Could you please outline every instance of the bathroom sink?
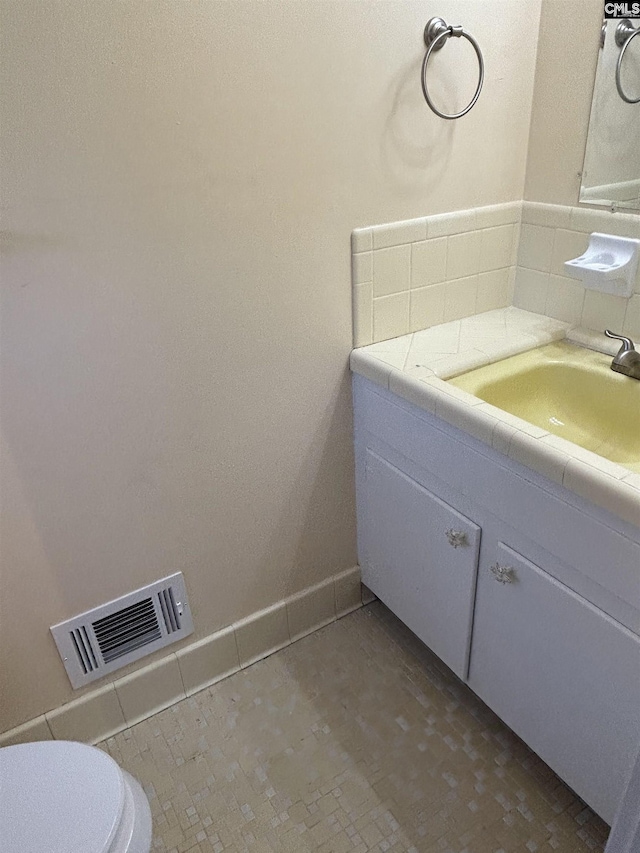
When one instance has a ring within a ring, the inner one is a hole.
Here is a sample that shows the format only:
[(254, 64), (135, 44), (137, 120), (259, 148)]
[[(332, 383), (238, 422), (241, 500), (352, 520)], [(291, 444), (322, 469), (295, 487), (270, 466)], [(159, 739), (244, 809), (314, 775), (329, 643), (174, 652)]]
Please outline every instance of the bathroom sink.
[(614, 372), (610, 368), (612, 357), (563, 342), (547, 345), (469, 372), (449, 380), (454, 385), (489, 403), (615, 462), (636, 471), (640, 470), (640, 382)]

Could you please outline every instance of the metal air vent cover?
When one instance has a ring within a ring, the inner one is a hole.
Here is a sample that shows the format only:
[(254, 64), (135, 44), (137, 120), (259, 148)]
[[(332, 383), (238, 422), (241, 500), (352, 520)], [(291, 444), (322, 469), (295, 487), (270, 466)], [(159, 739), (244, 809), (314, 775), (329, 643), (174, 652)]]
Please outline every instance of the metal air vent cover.
[(51, 631), (73, 687), (77, 688), (114, 671), (192, 633), (193, 625), (182, 572), (168, 577), (51, 627)]

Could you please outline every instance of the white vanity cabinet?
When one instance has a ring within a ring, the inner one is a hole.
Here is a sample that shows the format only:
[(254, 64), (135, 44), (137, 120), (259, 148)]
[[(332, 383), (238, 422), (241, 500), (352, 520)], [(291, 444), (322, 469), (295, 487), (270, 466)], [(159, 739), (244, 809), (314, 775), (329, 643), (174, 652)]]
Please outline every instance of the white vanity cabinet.
[(363, 582), (595, 810), (610, 823), (620, 802), (640, 738), (640, 530), (616, 519), (495, 452), (491, 448), (359, 376), (354, 376), (354, 395), (359, 556)]

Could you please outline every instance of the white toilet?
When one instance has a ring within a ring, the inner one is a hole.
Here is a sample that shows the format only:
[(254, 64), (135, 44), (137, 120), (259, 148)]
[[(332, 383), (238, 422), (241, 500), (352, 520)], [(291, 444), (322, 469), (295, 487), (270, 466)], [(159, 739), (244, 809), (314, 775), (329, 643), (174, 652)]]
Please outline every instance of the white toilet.
[(139, 783), (119, 766), (112, 758), (97, 748), (76, 742), (49, 741), (16, 745), (0, 749), (0, 843), (3, 853), (128, 853), (150, 853), (152, 833), (149, 803)]

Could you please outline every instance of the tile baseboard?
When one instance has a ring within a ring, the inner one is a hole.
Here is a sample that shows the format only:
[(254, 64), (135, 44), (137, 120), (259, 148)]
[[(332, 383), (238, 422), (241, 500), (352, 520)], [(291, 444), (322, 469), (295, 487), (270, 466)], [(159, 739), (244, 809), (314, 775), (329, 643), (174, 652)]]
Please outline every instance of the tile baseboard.
[(52, 740), (54, 736), (45, 715), (41, 715), (0, 735), (0, 747), (4, 747), (26, 742)]
[(129, 674), (97, 688), (76, 699), (22, 724), (0, 735), (0, 747), (33, 741), (57, 739), (97, 743), (208, 687), (351, 612), (363, 606), (363, 589), (360, 582), (360, 570), (358, 565), (272, 605)]

